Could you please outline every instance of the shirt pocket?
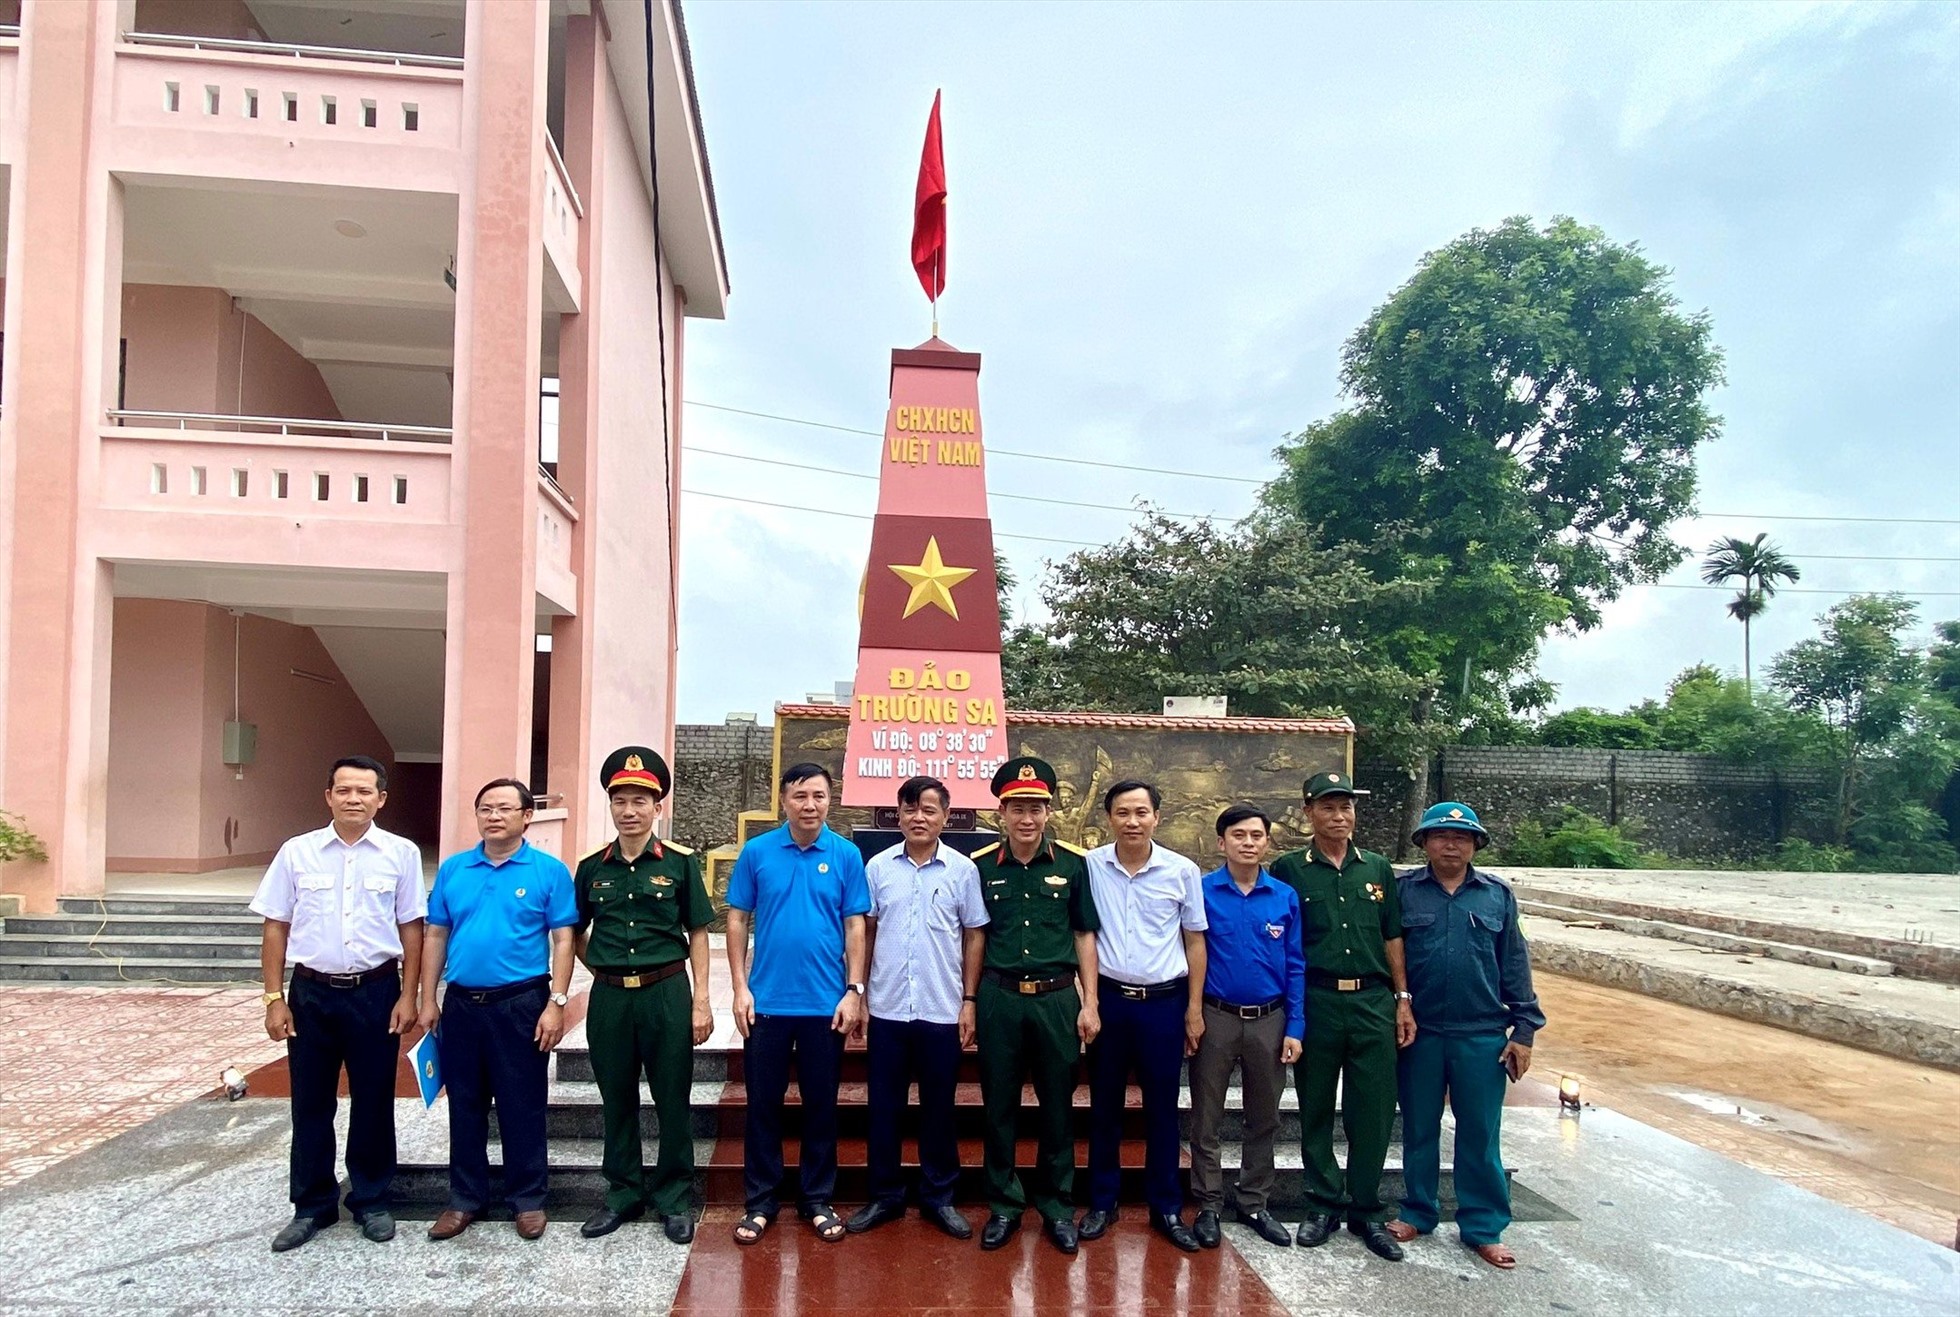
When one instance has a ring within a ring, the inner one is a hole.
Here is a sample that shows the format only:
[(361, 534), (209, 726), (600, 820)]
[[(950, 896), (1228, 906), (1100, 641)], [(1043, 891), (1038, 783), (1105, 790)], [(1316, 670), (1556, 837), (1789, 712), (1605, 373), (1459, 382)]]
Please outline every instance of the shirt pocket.
[(1427, 965), (1443, 957), (1448, 934), (1448, 923), (1433, 913), (1404, 913), (1403, 921), (1405, 952), (1410, 966)]
[(961, 929), (961, 911), (958, 893), (950, 887), (942, 887), (931, 892), (926, 900), (925, 921), (930, 930), (940, 932), (953, 932)]
[(1143, 896), (1139, 903), (1139, 918), (1144, 931), (1154, 937), (1163, 937), (1172, 932), (1178, 926), (1181, 902), (1174, 896), (1151, 894)]
[(295, 910), (317, 915), (331, 913), (337, 899), (337, 883), (332, 875), (320, 873), (303, 873), (295, 876)]

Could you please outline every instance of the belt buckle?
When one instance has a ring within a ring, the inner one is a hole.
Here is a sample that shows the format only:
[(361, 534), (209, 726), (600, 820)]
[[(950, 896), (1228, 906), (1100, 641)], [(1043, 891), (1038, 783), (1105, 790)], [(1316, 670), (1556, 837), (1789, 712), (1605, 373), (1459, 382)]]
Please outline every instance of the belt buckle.
[(1255, 1006), (1239, 1006), (1238, 1015), (1242, 1021), (1252, 1021), (1262, 1018), (1263, 1007)]
[(1022, 995), (1037, 995), (1040, 986), (1035, 980), (1024, 979), (1017, 982), (1017, 991)]
[(330, 986), (337, 988), (352, 988), (360, 986), (361, 976), (357, 971), (349, 973), (336, 973), (327, 975)]
[(1118, 983), (1119, 994), (1128, 999), (1141, 1001), (1148, 999), (1148, 993), (1146, 988), (1138, 986)]
[(622, 976), (621, 987), (629, 989), (636, 989), (642, 986), (643, 977), (637, 974)]
[(1362, 979), (1357, 978), (1350, 979), (1338, 979), (1336, 985), (1337, 991), (1348, 992), (1359, 991), (1363, 985)]

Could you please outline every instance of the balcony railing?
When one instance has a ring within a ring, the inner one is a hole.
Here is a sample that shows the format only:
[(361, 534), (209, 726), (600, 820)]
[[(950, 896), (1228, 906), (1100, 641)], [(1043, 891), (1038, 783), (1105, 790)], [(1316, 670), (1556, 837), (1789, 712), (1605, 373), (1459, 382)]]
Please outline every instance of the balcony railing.
[[(257, 54), (297, 58), (336, 59), (411, 67), (462, 69), (466, 61), (458, 57), (246, 40), (229, 38), (154, 33), (128, 32), (122, 39), (132, 44), (195, 50)], [(0, 27), (0, 35), (6, 35), (6, 29)]]
[(449, 428), (307, 419), (128, 409), (111, 409), (108, 414), (113, 423), (150, 428), (310, 436), (317, 435), (423, 443), (447, 444), (453, 441), (453, 430)]

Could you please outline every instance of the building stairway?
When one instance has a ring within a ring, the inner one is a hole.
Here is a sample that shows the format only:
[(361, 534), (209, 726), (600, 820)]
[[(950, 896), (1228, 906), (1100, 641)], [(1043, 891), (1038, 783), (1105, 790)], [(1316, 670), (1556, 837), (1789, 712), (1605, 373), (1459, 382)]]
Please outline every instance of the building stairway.
[(61, 898), (59, 911), (51, 915), (16, 915), (0, 920), (0, 982), (123, 982), (180, 986), (221, 986), (259, 983), (260, 917), (250, 913), (244, 900), (152, 896), (148, 897)]

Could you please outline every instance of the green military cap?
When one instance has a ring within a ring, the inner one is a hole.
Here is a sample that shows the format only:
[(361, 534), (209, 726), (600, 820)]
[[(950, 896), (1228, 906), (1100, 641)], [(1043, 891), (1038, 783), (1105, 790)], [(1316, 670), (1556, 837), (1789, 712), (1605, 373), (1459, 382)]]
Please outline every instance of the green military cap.
[(993, 794), (1002, 802), (1015, 799), (1024, 799), (1048, 801), (1053, 799), (1059, 780), (1055, 769), (1044, 760), (1029, 755), (1008, 760), (996, 773), (991, 784)]
[(1368, 796), (1370, 792), (1357, 787), (1352, 776), (1341, 772), (1323, 772), (1313, 776), (1304, 783), (1304, 799), (1309, 802), (1329, 795)]
[(645, 746), (626, 746), (616, 750), (605, 760), (600, 772), (601, 787), (609, 793), (617, 787), (638, 787), (651, 791), (657, 799), (664, 799), (669, 792), (671, 780), (667, 764), (657, 752)]

